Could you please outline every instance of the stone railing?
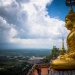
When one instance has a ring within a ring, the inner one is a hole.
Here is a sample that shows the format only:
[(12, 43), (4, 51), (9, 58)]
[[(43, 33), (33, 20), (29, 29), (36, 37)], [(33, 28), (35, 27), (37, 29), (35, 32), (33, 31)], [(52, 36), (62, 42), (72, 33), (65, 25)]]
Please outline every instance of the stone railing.
[(36, 64), (36, 68), (48, 68), (50, 65), (51, 64), (45, 63), (43, 64)]
[(38, 68), (49, 68), (50, 66), (50, 64), (46, 63), (42, 64), (34, 64), (33, 66), (29, 71), (27, 75), (33, 75), (35, 69)]

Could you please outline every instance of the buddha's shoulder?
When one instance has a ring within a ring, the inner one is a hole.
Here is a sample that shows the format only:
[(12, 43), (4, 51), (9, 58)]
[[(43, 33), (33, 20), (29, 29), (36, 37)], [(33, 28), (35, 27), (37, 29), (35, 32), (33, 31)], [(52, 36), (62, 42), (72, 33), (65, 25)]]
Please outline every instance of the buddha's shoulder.
[(68, 38), (72, 38), (75, 37), (75, 31), (71, 33), (70, 33), (68, 37)]

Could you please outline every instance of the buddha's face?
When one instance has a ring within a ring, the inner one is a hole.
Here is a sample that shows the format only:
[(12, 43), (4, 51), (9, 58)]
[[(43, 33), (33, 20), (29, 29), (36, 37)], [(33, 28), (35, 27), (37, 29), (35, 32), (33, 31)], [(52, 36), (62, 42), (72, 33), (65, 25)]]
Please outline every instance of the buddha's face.
[(65, 26), (68, 30), (72, 30), (73, 26), (73, 24), (71, 20), (67, 18), (65, 20)]

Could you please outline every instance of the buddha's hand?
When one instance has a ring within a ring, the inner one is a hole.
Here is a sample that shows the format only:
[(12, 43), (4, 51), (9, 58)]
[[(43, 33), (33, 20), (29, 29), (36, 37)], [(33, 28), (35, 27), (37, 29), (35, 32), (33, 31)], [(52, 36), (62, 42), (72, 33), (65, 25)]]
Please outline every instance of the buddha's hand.
[(56, 58), (59, 59), (64, 59), (65, 58), (64, 55), (60, 55)]
[(65, 58), (69, 58), (69, 54), (65, 54), (64, 56)]
[(65, 59), (69, 57), (69, 55), (67, 54), (63, 54), (65, 55), (60, 55), (56, 58), (61, 59)]

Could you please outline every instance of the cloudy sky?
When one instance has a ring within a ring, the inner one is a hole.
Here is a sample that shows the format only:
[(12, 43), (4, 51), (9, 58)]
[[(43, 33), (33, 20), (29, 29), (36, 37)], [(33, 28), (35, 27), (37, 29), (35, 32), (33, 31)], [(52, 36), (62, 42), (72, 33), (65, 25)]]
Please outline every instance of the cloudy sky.
[(65, 20), (65, 16), (68, 14), (69, 10), (69, 6), (68, 8), (65, 4), (65, 0), (0, 0), (0, 48), (11, 48), (9, 49), (14, 48), (52, 48), (54, 44), (56, 47), (61, 48), (62, 42), (62, 37), (64, 38), (65, 44), (65, 48), (66, 46), (66, 38), (69, 32), (64, 26)]

